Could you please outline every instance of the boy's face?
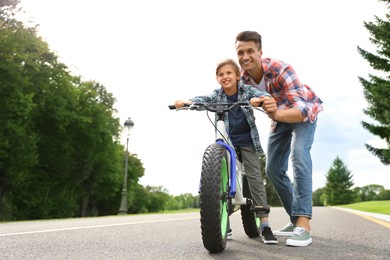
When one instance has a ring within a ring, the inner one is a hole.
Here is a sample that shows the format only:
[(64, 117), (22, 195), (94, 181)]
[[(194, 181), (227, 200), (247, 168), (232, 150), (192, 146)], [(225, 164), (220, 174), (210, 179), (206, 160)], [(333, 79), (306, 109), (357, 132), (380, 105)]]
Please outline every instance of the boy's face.
[(239, 72), (237, 72), (235, 67), (231, 64), (227, 64), (219, 68), (216, 79), (228, 95), (232, 95), (236, 93), (237, 89), (237, 81), (240, 79)]
[(257, 49), (257, 47), (254, 41), (238, 41), (236, 44), (236, 51), (239, 63), (241, 67), (245, 70), (250, 73), (252, 71), (256, 70), (260, 67), (261, 69), (261, 66), (260, 59), (262, 55), (262, 51)]

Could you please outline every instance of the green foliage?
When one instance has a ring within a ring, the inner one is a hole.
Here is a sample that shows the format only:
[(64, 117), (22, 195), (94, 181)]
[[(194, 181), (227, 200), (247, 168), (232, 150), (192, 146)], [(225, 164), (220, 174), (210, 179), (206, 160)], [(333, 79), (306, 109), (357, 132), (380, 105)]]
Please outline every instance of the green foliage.
[(169, 210), (175, 210), (191, 208), (199, 208), (199, 196), (193, 196), (192, 194), (188, 193), (184, 194), (182, 194), (178, 196), (171, 196), (167, 203), (166, 204), (166, 209)]
[(373, 184), (362, 187), (358, 187), (354, 189), (354, 192), (356, 196), (357, 197), (355, 201), (357, 202), (362, 201), (369, 201), (380, 200), (379, 197), (380, 193), (385, 190), (383, 186), (381, 185), (380, 185)]
[(353, 190), (352, 192), (351, 188), (353, 185), (351, 172), (347, 168), (339, 157), (334, 160), (332, 166), (328, 172), (326, 177), (327, 181), (325, 188), (325, 195), (323, 198), (324, 205), (338, 205), (351, 203), (354, 198)]
[[(118, 141), (120, 130), (119, 119), (113, 116), (117, 113), (113, 107), (115, 99), (101, 84), (92, 81), (84, 82), (79, 77), (71, 75), (65, 65), (59, 62), (57, 58), (37, 35), (35, 28), (25, 28), (23, 24), (14, 19), (10, 10), (0, 9), (0, 94), (0, 219), (7, 220), (72, 217), (114, 214), (118, 213), (121, 187), (123, 182), (124, 148)], [(130, 155), (128, 172), (129, 180), (129, 188), (135, 186), (144, 172), (142, 164), (136, 156)]]
[(173, 196), (168, 194), (168, 191), (161, 186), (148, 186), (144, 187), (141, 185), (137, 184), (132, 191), (133, 195), (129, 205), (129, 209), (128, 213), (134, 214), (141, 213), (163, 212), (167, 210), (178, 210), (192, 208), (199, 208), (199, 196), (194, 196), (191, 194), (182, 194), (178, 196)]
[(321, 188), (317, 189), (317, 190), (313, 192), (312, 198), (313, 202), (313, 206), (324, 206), (324, 198), (323, 194), (325, 193), (325, 188)]
[[(59, 62), (55, 54), (50, 51), (46, 43), (37, 36), (36, 28), (28, 28), (13, 18), (15, 1), (0, 1), (0, 8), (0, 105), (0, 220), (10, 220), (75, 217), (105, 215), (112, 215), (118, 213), (124, 174), (123, 170), (126, 156), (124, 147), (118, 141), (121, 128), (118, 118), (114, 117), (118, 112), (113, 108), (116, 101), (112, 94), (108, 92), (103, 85), (93, 81), (82, 81), (80, 77), (71, 75), (65, 65)], [(129, 213), (162, 212), (172, 203), (177, 210), (199, 205), (199, 197), (186, 194), (175, 197), (168, 195), (167, 191), (161, 187), (144, 187), (137, 182), (144, 174), (144, 168), (137, 156), (129, 153), (128, 157), (127, 182)]]
[[(382, 77), (373, 75), (369, 75), (369, 80), (359, 77), (359, 79), (364, 89), (364, 95), (369, 104), (368, 108), (364, 110), (364, 113), (369, 116), (378, 123), (374, 124), (362, 121), (362, 126), (373, 134), (379, 137), (387, 143), (387, 148), (379, 148), (366, 144), (366, 148), (376, 156), (378, 157), (383, 164), (388, 165), (390, 164), (390, 73), (390, 13), (387, 13), (384, 21), (375, 15), (375, 22), (365, 22), (364, 25), (371, 35), (370, 40), (377, 48), (377, 54), (371, 53), (358, 47), (358, 51), (363, 58), (367, 60), (372, 68), (378, 71), (384, 72)], [(389, 9), (390, 5), (390, 1), (384, 0), (387, 4)]]

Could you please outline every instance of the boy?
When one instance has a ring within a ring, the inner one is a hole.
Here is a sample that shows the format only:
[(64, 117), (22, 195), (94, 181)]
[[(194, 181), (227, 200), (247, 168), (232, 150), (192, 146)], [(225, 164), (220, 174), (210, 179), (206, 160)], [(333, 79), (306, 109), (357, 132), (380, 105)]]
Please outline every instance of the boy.
[[(261, 234), (263, 242), (267, 244), (277, 244), (277, 239), (273, 234), (268, 221), (269, 206), (267, 202), (266, 191), (263, 182), (261, 172), (259, 155), (263, 152), (260, 142), (258, 130), (255, 124), (255, 119), (252, 111), (238, 107), (234, 108), (225, 119), (225, 125), (230, 138), (234, 146), (241, 154), (250, 190), (255, 204), (253, 209), (261, 221)], [(233, 103), (239, 101), (249, 101), (253, 98), (270, 97), (270, 95), (251, 86), (247, 85), (243, 85), (239, 83), (240, 75), (240, 70), (237, 64), (231, 58), (218, 63), (216, 70), (216, 78), (221, 87), (213, 91), (210, 95), (193, 97), (187, 101), (179, 100), (175, 101), (176, 108), (183, 107), (185, 103), (190, 104), (197, 102), (219, 103), (226, 102)]]

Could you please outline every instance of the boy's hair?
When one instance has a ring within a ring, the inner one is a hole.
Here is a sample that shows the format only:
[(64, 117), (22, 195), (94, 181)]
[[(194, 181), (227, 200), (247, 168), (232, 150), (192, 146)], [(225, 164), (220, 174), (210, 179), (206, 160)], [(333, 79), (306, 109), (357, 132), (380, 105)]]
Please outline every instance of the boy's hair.
[(220, 68), (224, 66), (229, 64), (234, 66), (234, 70), (239, 77), (240, 73), (240, 68), (237, 64), (233, 59), (226, 59), (221, 61), (217, 64), (216, 72), (216, 76), (218, 76), (218, 72)]
[(259, 51), (260, 50), (262, 49), (262, 44), (261, 35), (255, 31), (241, 31), (236, 37), (236, 42), (234, 43), (237, 43), (237, 41), (242, 41), (246, 42), (250, 41), (254, 41)]

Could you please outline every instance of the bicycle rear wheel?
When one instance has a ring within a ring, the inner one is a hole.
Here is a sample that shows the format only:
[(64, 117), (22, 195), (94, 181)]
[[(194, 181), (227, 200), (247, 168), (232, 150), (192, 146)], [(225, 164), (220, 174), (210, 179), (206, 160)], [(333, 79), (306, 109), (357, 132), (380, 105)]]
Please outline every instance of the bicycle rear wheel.
[(211, 144), (206, 150), (203, 157), (200, 190), (200, 215), (202, 239), (205, 248), (212, 253), (222, 252), (225, 249), (227, 240), (227, 231), (229, 219), (228, 198), (229, 181), (228, 162), (227, 152), (225, 148), (217, 144)]
[[(261, 219), (257, 218), (256, 213), (250, 210), (250, 205), (242, 205), (240, 206), (241, 212), (241, 217), (244, 230), (247, 236), (251, 238), (258, 237), (260, 234), (260, 220)], [(250, 192), (247, 178), (244, 175), (243, 182), (243, 192), (245, 197), (251, 199), (252, 197)]]
[(256, 213), (250, 210), (250, 205), (241, 205), (240, 209), (241, 211), (241, 216), (244, 229), (245, 232), (247, 236), (251, 238), (258, 237), (260, 234), (260, 219), (256, 217)]

